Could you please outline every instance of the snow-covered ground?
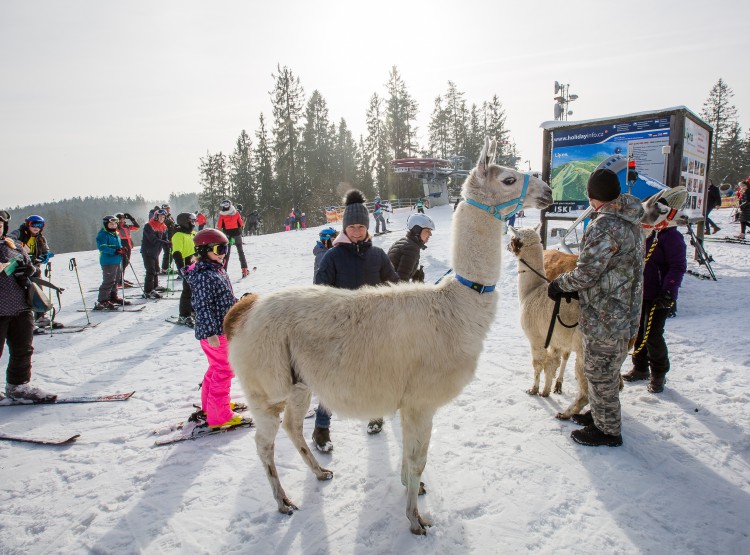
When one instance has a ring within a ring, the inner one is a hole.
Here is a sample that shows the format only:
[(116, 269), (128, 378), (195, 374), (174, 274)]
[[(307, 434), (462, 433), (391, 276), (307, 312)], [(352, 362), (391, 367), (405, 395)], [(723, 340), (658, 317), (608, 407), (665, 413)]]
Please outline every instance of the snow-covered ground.
[[(405, 515), (405, 493), (399, 479), (401, 445), (399, 415), (389, 416), (382, 434), (368, 437), (363, 422), (332, 420), (333, 454), (316, 456), (336, 473), (332, 482), (317, 482), (281, 430), (276, 444), (277, 462), (286, 491), (301, 509), (292, 516), (279, 515), (255, 451), (253, 430), (243, 430), (166, 447), (154, 447), (153, 429), (185, 419), (200, 398), (197, 388), (207, 364), (191, 330), (164, 322), (178, 311), (175, 299), (151, 303), (140, 313), (90, 315), (101, 326), (81, 333), (34, 338), (34, 383), (64, 395), (137, 391), (129, 402), (0, 408), (0, 433), (39, 437), (82, 433), (77, 443), (56, 448), (0, 441), (0, 553), (332, 553), (750, 553), (750, 352), (747, 337), (750, 246), (710, 243), (718, 283), (686, 276), (680, 296), (678, 317), (666, 324), (672, 367), (664, 394), (649, 395), (644, 383), (626, 385), (622, 394), (624, 447), (594, 448), (577, 445), (568, 437), (575, 426), (553, 416), (569, 404), (577, 387), (570, 362), (563, 394), (542, 398), (525, 394), (532, 381), (529, 348), (519, 325), (515, 257), (504, 252), (498, 316), (486, 341), (474, 381), (436, 416), (424, 480), (429, 492), (419, 500), (422, 514), (434, 520), (426, 538), (411, 535)], [(312, 281), (313, 248), (318, 228), (250, 238), (245, 253), (258, 271), (240, 282), (236, 256), (229, 265), (238, 296), (247, 291), (262, 293)], [(54, 281), (67, 287), (59, 320), (70, 325), (85, 322), (76, 275), (67, 269), (69, 257), (76, 256), (88, 306), (93, 306), (101, 273), (95, 251), (54, 257)], [(422, 257), (430, 281), (450, 268), (451, 206), (428, 210), (438, 227)], [(392, 214), (394, 233), (375, 238), (375, 244), (386, 249), (403, 234), (407, 212)], [(715, 214), (723, 235), (738, 232), (728, 221), (728, 209)], [(137, 252), (132, 259), (142, 280), (142, 264)], [(239, 383), (234, 384), (233, 398), (244, 399)], [(305, 436), (309, 439), (314, 422), (305, 420)]]

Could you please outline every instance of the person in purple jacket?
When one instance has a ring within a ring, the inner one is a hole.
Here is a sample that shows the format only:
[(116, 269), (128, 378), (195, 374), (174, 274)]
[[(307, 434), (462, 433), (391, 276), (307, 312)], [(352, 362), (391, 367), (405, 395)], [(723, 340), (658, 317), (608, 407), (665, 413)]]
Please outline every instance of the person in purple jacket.
[(623, 375), (624, 380), (631, 382), (649, 379), (648, 391), (652, 393), (661, 393), (664, 388), (665, 377), (670, 368), (670, 364), (667, 345), (664, 338), (664, 327), (671, 308), (675, 304), (683, 277), (686, 271), (686, 246), (683, 236), (676, 227), (667, 227), (666, 229), (653, 231), (646, 241), (645, 250), (643, 301), (640, 324), (632, 358), (633, 366), (631, 371)]

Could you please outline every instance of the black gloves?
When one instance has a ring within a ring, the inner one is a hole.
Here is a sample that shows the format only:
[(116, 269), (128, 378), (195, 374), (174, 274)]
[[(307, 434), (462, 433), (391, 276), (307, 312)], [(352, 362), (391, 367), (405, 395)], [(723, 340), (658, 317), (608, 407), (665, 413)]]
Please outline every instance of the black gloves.
[(420, 282), (423, 283), (424, 281), (425, 275), (424, 271), (423, 266), (420, 265), (418, 269), (416, 270), (412, 276), (412, 281), (416, 282)]
[(661, 292), (657, 298), (653, 300), (655, 308), (664, 309), (670, 309), (675, 302), (675, 300), (670, 291), (665, 291)]
[(562, 298), (569, 302), (573, 299), (579, 300), (579, 296), (577, 291), (570, 292), (566, 292), (562, 290), (555, 280), (549, 283), (547, 292), (548, 296), (551, 300), (556, 301)]
[(118, 255), (122, 255), (124, 253), (124, 249), (122, 248), (117, 248), (114, 254)]
[(133, 217), (128, 213), (124, 213), (123, 216), (128, 219), (133, 220)]

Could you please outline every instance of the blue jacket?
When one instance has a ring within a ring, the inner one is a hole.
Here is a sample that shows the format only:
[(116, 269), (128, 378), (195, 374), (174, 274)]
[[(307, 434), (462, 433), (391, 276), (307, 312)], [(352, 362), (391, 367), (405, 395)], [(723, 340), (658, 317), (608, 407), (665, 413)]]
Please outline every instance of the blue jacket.
[[(658, 232), (658, 238), (656, 246), (649, 257), (644, 267), (644, 276), (643, 299), (648, 300), (654, 300), (665, 290), (670, 292), (675, 300), (678, 296), (678, 291), (687, 268), (686, 257), (686, 246), (682, 233), (675, 227), (669, 227)], [(646, 239), (645, 253), (648, 254), (654, 241), (654, 232)]]
[(378, 247), (374, 246), (369, 238), (357, 244), (352, 244), (343, 232), (334, 242), (334, 248), (328, 250), (320, 262), (320, 266), (315, 276), (315, 284), (326, 285), (347, 289), (356, 289), (365, 285), (376, 285), (386, 282), (398, 282), (399, 278), (385, 252)]
[(223, 318), (236, 302), (230, 279), (221, 264), (208, 261), (200, 261), (190, 266), (183, 268), (182, 273), (192, 291), (191, 302), (195, 315), (195, 325), (194, 329), (196, 339), (201, 340), (214, 335), (223, 335)]
[(168, 249), (170, 244), (167, 235), (168, 232), (166, 227), (164, 231), (159, 232), (154, 229), (151, 224), (151, 219), (149, 222), (143, 226), (143, 235), (141, 247), (141, 253), (146, 255), (146, 256), (158, 258), (162, 249), (163, 248)]
[(96, 239), (97, 246), (100, 253), (100, 263), (102, 266), (113, 265), (119, 265), (123, 262), (120, 254), (116, 254), (115, 251), (122, 248), (121, 240), (117, 229), (111, 231), (101, 228), (98, 233)]

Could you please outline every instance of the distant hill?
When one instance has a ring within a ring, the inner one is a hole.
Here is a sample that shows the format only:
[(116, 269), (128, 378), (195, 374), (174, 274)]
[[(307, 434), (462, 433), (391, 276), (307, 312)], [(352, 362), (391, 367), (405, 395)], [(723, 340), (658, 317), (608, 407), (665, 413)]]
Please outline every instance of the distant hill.
[(584, 200), (587, 198), (586, 191), (586, 185), (589, 177), (600, 163), (604, 160), (604, 156), (592, 159), (568, 162), (552, 170), (550, 181), (550, 186), (552, 190), (553, 200), (557, 201), (562, 200)]
[[(171, 194), (169, 200), (151, 201), (139, 196), (134, 198), (109, 196), (105, 197), (80, 197), (53, 202), (13, 208), (8, 210), (11, 215), (10, 229), (17, 229), (30, 214), (41, 215), (45, 220), (44, 234), (53, 252), (60, 253), (82, 251), (96, 249), (95, 237), (102, 225), (102, 217), (119, 212), (131, 213), (142, 226), (146, 221), (149, 210), (166, 202), (170, 205), (173, 216), (181, 212), (194, 212), (198, 207), (197, 192), (187, 194)], [(139, 245), (141, 236), (139, 232), (133, 234), (134, 244)]]

